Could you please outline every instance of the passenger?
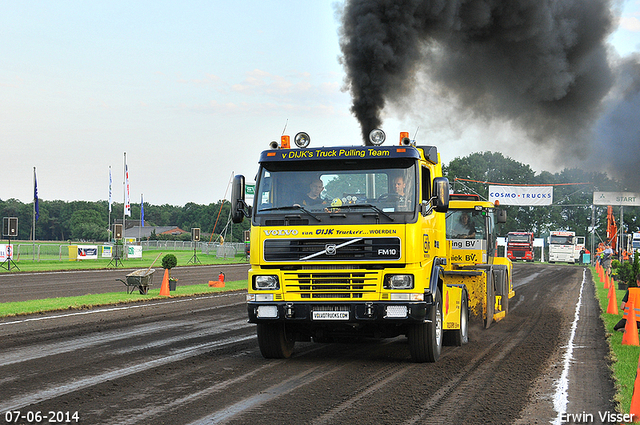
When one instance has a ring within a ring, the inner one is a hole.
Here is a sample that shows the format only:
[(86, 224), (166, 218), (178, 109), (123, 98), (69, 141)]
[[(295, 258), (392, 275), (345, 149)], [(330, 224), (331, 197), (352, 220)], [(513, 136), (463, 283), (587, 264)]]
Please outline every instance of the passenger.
[(405, 192), (406, 185), (402, 176), (399, 176), (394, 179), (394, 183), (393, 188), (395, 194), (402, 200), (406, 197)]

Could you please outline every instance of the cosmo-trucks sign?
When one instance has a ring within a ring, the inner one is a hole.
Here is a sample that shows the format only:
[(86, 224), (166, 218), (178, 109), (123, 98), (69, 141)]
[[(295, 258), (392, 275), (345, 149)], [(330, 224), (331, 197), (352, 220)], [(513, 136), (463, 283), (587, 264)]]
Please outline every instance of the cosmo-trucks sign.
[(551, 205), (553, 201), (553, 186), (501, 186), (489, 185), (489, 201), (494, 203), (497, 201), (501, 205), (539, 206), (546, 205)]

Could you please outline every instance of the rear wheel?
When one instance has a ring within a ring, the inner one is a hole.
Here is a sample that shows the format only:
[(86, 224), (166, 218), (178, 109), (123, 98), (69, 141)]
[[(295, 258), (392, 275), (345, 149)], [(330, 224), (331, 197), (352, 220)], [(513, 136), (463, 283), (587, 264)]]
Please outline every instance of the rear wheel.
[(469, 337), (468, 328), (469, 312), (467, 302), (467, 298), (466, 293), (463, 293), (462, 296), (460, 312), (460, 329), (445, 331), (444, 337), (444, 345), (461, 346), (469, 342)]
[(504, 283), (503, 281), (504, 287), (504, 292), (502, 296), (502, 310), (506, 313), (508, 313), (509, 309), (509, 277), (508, 272), (505, 272), (504, 275)]
[(437, 361), (441, 353), (443, 337), (442, 322), (442, 297), (440, 292), (437, 292), (434, 305), (431, 308), (427, 322), (414, 325), (409, 329), (408, 335), (408, 339), (411, 356), (413, 361), (419, 363)]
[(295, 341), (291, 336), (287, 334), (284, 324), (280, 323), (275, 324), (258, 324), (257, 331), (258, 341), (261, 353), (266, 358), (271, 358), (278, 359), (289, 358), (293, 352)]
[(485, 329), (490, 327), (492, 322), (495, 308), (495, 295), (493, 273), (489, 271), (486, 274), (487, 283), (486, 281), (486, 304), (484, 321), (484, 325)]

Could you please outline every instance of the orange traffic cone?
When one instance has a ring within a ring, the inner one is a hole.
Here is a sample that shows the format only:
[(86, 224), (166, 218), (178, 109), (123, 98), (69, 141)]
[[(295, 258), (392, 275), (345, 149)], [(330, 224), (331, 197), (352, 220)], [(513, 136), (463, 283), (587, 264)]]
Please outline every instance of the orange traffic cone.
[(638, 329), (636, 321), (635, 311), (635, 307), (633, 302), (628, 304), (629, 311), (627, 317), (624, 334), (623, 333), (622, 344), (623, 345), (639, 346), (640, 344), (638, 333)]
[(609, 287), (609, 291), (608, 296), (609, 300), (608, 307), (606, 312), (609, 314), (618, 314), (618, 310), (617, 299), (614, 287), (612, 284)]
[(209, 286), (212, 287), (225, 287), (225, 281), (224, 283), (225, 277), (225, 276), (223, 272), (220, 272), (218, 281), (209, 281)]
[(170, 296), (169, 285), (169, 269), (165, 269), (165, 271), (160, 291), (160, 296)]
[(639, 358), (639, 362), (636, 375), (633, 392), (632, 393), (632, 397), (629, 414), (633, 415), (633, 420), (636, 422), (640, 421), (640, 362)]

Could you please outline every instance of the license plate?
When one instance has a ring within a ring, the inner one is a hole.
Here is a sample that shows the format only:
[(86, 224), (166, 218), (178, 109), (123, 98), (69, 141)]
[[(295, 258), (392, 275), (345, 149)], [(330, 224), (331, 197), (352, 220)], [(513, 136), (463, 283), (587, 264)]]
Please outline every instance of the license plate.
[(349, 320), (349, 311), (314, 311), (312, 314), (312, 320)]

